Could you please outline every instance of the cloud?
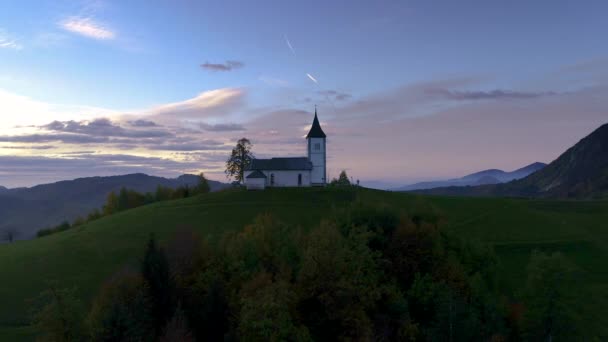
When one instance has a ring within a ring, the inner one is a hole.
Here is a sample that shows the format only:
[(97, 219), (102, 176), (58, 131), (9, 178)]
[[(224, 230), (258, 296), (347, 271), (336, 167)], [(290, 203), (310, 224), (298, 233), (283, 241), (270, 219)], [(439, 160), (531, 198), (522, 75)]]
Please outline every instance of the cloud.
[(285, 87), (289, 85), (289, 82), (281, 79), (265, 76), (260, 76), (258, 79), (262, 82), (268, 85), (281, 87)]
[(211, 117), (215, 117), (226, 118), (243, 105), (245, 94), (245, 90), (238, 88), (222, 88), (203, 92), (193, 98), (178, 102), (170, 103), (154, 107), (148, 110), (141, 112), (141, 116), (159, 122), (177, 122), (185, 120), (198, 120)]
[(8, 127), (37, 125), (54, 120), (91, 119), (97, 117), (110, 117), (119, 114), (115, 111), (97, 107), (74, 105), (65, 105), (40, 101), (32, 98), (0, 89), (0, 113), (4, 113), (0, 117), (0, 132), (4, 128)]
[(73, 16), (66, 19), (59, 24), (63, 29), (73, 33), (75, 33), (85, 37), (94, 39), (99, 40), (110, 40), (115, 39), (116, 33), (97, 22), (93, 19), (88, 17), (83, 17)]
[(337, 101), (343, 101), (348, 100), (352, 98), (352, 95), (347, 93), (340, 92), (335, 90), (326, 90), (324, 91), (318, 91), (319, 94), (327, 97), (332, 98)]
[(164, 144), (151, 146), (149, 147), (155, 150), (170, 151), (186, 151), (184, 152), (193, 151), (205, 151), (228, 150), (228, 148), (223, 146), (213, 145), (208, 145), (196, 142), (190, 143), (184, 143)]
[(0, 29), (0, 48), (11, 49), (16, 50), (20, 50), (24, 47), (15, 39), (10, 37), (10, 35), (4, 31), (5, 30)]
[(293, 46), (288, 38), (286, 34), (285, 33), (284, 37), (286, 44), (294, 56), (296, 56), (296, 52)]
[(24, 150), (46, 150), (56, 148), (56, 146), (50, 145), (11, 145), (9, 146), (0, 146), (0, 149), (5, 149)]
[(246, 129), (240, 124), (233, 123), (217, 124), (213, 124), (201, 123), (200, 125), (201, 129), (208, 131), (217, 132), (241, 131), (245, 131)]
[(525, 92), (505, 90), (481, 91), (464, 91), (435, 88), (437, 89), (430, 88), (426, 92), (431, 95), (435, 95), (452, 100), (482, 100), (505, 99), (529, 99), (542, 97), (555, 95), (555, 92)]
[(6, 135), (0, 136), (0, 142), (34, 143), (61, 142), (71, 144), (103, 143), (110, 140), (106, 137), (99, 137), (77, 134), (27, 134), (23, 135)]
[(77, 122), (72, 120), (63, 122), (58, 121), (54, 121), (46, 125), (40, 126), (40, 128), (50, 131), (76, 133), (94, 136), (115, 137), (148, 138), (157, 137), (168, 137), (173, 135), (166, 130), (152, 129), (148, 129), (144, 130), (140, 129), (126, 129), (114, 123), (110, 120), (106, 118), (99, 118), (91, 121), (83, 121)]
[(216, 72), (217, 71), (230, 71), (244, 67), (244, 63), (239, 61), (231, 61), (229, 60), (222, 64), (220, 63), (211, 63), (207, 62), (203, 64), (200, 65), (202, 68), (208, 70)]
[(132, 126), (135, 127), (154, 127), (158, 126), (155, 122), (147, 120), (141, 119), (139, 119), (137, 120), (127, 122)]

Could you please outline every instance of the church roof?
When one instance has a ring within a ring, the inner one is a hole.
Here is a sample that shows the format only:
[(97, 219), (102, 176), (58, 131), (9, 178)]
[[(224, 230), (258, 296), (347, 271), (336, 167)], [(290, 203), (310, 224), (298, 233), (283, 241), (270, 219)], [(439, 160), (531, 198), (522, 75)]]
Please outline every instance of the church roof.
[(246, 177), (247, 179), (256, 178), (267, 178), (265, 174), (258, 170), (255, 170)]
[(326, 134), (323, 131), (320, 125), (317, 115), (316, 108), (315, 110), (315, 114), (314, 118), (313, 123), (309, 132), (306, 137), (307, 139), (310, 138), (326, 138)]
[(250, 170), (312, 170), (313, 166), (311, 161), (306, 157), (296, 157), (292, 158), (282, 158), (260, 159), (253, 159), (247, 169)]

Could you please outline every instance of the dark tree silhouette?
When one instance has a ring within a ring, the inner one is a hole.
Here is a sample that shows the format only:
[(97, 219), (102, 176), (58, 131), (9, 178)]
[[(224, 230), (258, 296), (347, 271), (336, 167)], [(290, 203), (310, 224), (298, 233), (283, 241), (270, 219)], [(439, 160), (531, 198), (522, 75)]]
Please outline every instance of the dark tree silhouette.
[(12, 243), (15, 239), (18, 234), (16, 230), (12, 228), (7, 228), (1, 232), (0, 233), (0, 241), (6, 241), (10, 243)]
[(350, 186), (351, 184), (351, 180), (350, 182), (349, 177), (347, 174), (345, 170), (342, 170), (339, 175), (338, 179), (334, 178), (330, 183), (330, 185), (337, 186)]
[(225, 172), (228, 178), (233, 178), (241, 183), (244, 179), (244, 172), (247, 167), (251, 162), (254, 157), (251, 151), (252, 145), (250, 141), (246, 138), (241, 138), (237, 143), (235, 147), (232, 151), (230, 156), (226, 163), (226, 168)]
[(201, 172), (199, 176), (199, 182), (195, 190), (195, 192), (199, 194), (203, 193), (207, 193), (210, 192), (210, 187), (208, 181), (204, 175), (205, 174)]
[(152, 305), (152, 314), (157, 336), (162, 332), (162, 329), (172, 316), (174, 312), (174, 303), (173, 299), (174, 287), (170, 272), (169, 262), (163, 249), (158, 247), (154, 236), (151, 236), (148, 242), (142, 264), (142, 274), (146, 285), (146, 289)]

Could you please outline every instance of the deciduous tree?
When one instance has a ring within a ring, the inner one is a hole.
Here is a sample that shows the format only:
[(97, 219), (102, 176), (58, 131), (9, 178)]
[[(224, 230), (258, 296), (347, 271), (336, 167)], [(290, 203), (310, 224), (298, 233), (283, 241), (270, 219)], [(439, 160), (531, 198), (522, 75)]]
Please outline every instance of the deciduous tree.
[(241, 183), (244, 179), (244, 172), (248, 165), (249, 166), (254, 156), (251, 150), (252, 146), (251, 142), (246, 138), (241, 138), (233, 149), (229, 158), (226, 163), (226, 168), (225, 172), (228, 178), (233, 178)]

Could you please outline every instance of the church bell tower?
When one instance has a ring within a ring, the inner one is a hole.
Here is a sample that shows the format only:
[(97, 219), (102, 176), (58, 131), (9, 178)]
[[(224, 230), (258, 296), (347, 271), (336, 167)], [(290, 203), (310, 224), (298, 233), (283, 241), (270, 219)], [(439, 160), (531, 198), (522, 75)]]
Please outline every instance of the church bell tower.
[(317, 111), (315, 107), (315, 114), (312, 126), (306, 137), (308, 144), (308, 159), (312, 162), (313, 166), (311, 173), (311, 184), (314, 186), (325, 186), (327, 183), (326, 156), (326, 136), (321, 127), (317, 115)]

